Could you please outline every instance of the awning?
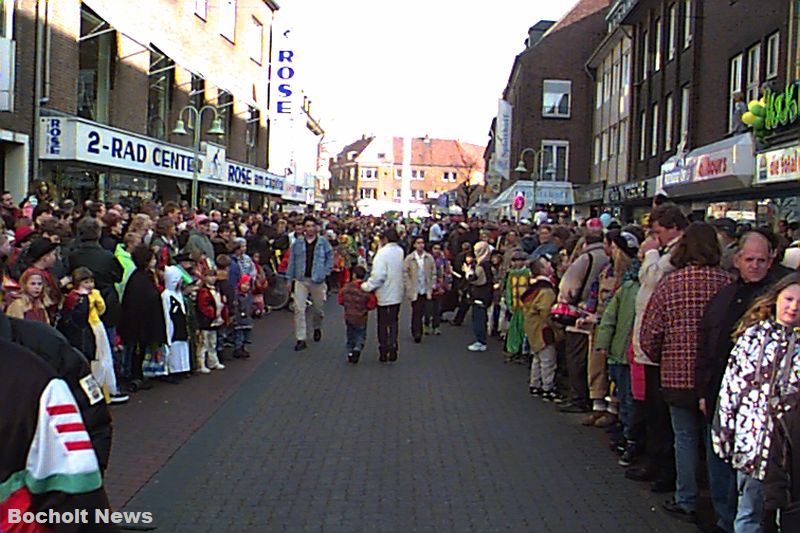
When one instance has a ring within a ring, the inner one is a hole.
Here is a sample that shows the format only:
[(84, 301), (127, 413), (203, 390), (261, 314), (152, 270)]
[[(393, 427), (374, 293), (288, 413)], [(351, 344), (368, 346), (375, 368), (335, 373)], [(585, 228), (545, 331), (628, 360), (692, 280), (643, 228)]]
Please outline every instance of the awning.
[(535, 182), (528, 180), (520, 180), (513, 183), (496, 197), (489, 205), (493, 208), (502, 208), (508, 206), (513, 200), (518, 193), (522, 193), (526, 201), (526, 205), (537, 204), (574, 205), (573, 185), (571, 182), (542, 180)]
[[(253, 97), (254, 88), (248, 81), (226, 77), (213, 68), (206, 54), (200, 53), (194, 56), (182, 45), (173, 40), (173, 35), (169, 32), (154, 32), (147, 23), (148, 19), (141, 16), (141, 5), (135, 2), (121, 2), (114, 0), (83, 0), (85, 4), (118, 32), (148, 49), (157, 48), (181, 67), (204, 79), (209, 83), (233, 95), (234, 99), (241, 101), (253, 107), (259, 108)], [(203, 51), (207, 44), (199, 41), (195, 44), (197, 50)]]

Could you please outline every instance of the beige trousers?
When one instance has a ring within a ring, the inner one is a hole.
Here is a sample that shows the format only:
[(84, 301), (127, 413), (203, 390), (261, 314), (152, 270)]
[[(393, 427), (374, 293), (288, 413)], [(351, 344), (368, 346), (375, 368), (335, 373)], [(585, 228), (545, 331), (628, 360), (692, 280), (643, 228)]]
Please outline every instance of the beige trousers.
[[(327, 285), (324, 283), (312, 283), (310, 279), (295, 280), (294, 293), (294, 310), (295, 332), (297, 341), (305, 341), (307, 338), (307, 312), (310, 312), (312, 316), (312, 325), (314, 329), (320, 329), (324, 315), (323, 308), (327, 295)], [(307, 307), (307, 301), (311, 299), (311, 305)]]

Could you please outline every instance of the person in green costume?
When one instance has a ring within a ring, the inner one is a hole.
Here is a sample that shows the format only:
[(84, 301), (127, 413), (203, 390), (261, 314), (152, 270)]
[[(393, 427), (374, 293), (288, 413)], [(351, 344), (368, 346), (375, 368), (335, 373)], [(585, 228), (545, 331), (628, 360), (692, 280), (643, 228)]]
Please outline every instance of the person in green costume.
[(522, 296), (529, 287), (532, 276), (531, 272), (527, 265), (527, 254), (523, 251), (518, 251), (512, 255), (510, 268), (505, 279), (505, 300), (508, 311), (511, 315), (505, 348), (505, 361), (509, 362), (519, 357), (525, 337), (524, 326), (524, 318)]

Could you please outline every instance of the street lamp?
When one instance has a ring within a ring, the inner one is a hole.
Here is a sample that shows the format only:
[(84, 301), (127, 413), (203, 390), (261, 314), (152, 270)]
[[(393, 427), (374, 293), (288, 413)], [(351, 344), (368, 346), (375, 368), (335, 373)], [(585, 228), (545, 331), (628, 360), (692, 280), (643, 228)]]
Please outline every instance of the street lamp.
[(515, 172), (527, 173), (528, 170), (525, 164), (524, 157), (527, 153), (531, 153), (534, 155), (533, 164), (533, 168), (531, 172), (531, 178), (533, 185), (533, 197), (531, 214), (536, 214), (537, 196), (537, 182), (539, 178), (540, 162), (544, 149), (536, 150), (527, 146), (521, 151), (517, 167), (515, 168)]
[[(187, 129), (192, 131), (193, 135), (193, 160), (192, 169), (193, 175), (191, 197), (191, 208), (198, 208), (199, 154), (200, 150), (202, 118), (205, 113), (210, 111), (213, 115), (211, 126), (207, 133), (210, 135), (215, 135), (220, 136), (226, 134), (221, 124), (221, 119), (217, 108), (212, 105), (205, 105), (198, 110), (194, 105), (186, 105), (180, 112), (172, 133), (178, 135), (188, 135)], [(182, 119), (185, 112), (188, 116), (186, 122)]]

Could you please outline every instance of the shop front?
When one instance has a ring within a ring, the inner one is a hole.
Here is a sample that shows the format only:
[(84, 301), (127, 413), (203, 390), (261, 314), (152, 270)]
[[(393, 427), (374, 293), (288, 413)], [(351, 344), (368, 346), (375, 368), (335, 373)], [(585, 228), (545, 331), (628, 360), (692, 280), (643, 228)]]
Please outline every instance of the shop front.
[[(574, 204), (573, 184), (569, 182), (557, 181), (541, 181), (519, 180), (513, 183), (489, 203), (489, 208), (495, 219), (507, 218), (531, 220), (531, 209), (548, 214), (548, 219), (557, 220), (571, 217)], [(514, 201), (517, 196), (524, 197), (524, 203), (522, 209), (518, 210), (514, 209)]]
[(800, 221), (800, 197), (798, 189), (800, 178), (800, 144), (793, 144), (758, 153), (756, 160), (756, 175), (754, 181), (754, 186), (759, 192), (760, 201), (758, 202), (755, 218), (760, 223), (772, 225), (779, 220)]
[(135, 206), (150, 201), (190, 200), (194, 165), (198, 165), (199, 203), (203, 208), (248, 208), (257, 200), (262, 204), (264, 198), (279, 197), (283, 194), (284, 178), (255, 167), (226, 160), (224, 147), (205, 142), (196, 163), (194, 153), (190, 149), (71, 116), (49, 116), (41, 118), (40, 131), (43, 139), (39, 154), (45, 179), (54, 184), (60, 197), (77, 200), (96, 199)]
[(622, 223), (628, 223), (632, 222), (641, 223), (651, 210), (652, 198), (656, 194), (659, 178), (655, 177), (649, 179), (606, 187), (603, 204), (609, 209), (612, 216)]
[(573, 193), (575, 203), (573, 210), (573, 214), (576, 219), (587, 219), (598, 216), (603, 212), (604, 189), (604, 182), (593, 183), (575, 186)]

